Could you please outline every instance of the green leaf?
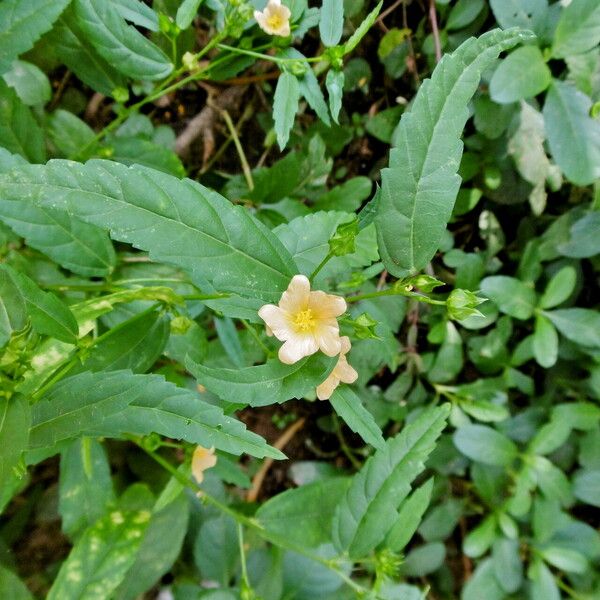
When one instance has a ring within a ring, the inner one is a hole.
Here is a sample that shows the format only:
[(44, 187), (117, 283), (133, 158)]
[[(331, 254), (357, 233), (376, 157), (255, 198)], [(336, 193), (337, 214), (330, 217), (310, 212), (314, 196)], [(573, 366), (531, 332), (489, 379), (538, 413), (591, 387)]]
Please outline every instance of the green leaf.
[(77, 155), (80, 149), (89, 144), (91, 149), (94, 149), (93, 141), (95, 137), (94, 131), (81, 119), (69, 111), (59, 109), (50, 115), (48, 122), (48, 133), (53, 143), (62, 154), (67, 157)]
[(586, 186), (600, 177), (600, 121), (590, 118), (591, 99), (569, 83), (555, 80), (549, 88), (543, 110), (545, 127), (552, 156), (567, 178), (577, 185)]
[(329, 69), (326, 78), (326, 87), (328, 92), (330, 112), (335, 123), (339, 123), (338, 119), (342, 104), (345, 76), (342, 70)]
[(292, 259), (275, 235), (242, 208), (234, 206), (217, 193), (189, 180), (183, 180), (143, 167), (128, 167), (105, 160), (93, 160), (84, 165), (61, 160), (54, 160), (41, 167), (26, 166), (0, 177), (0, 197), (15, 205), (26, 193), (36, 203), (65, 211), (70, 215), (111, 231), (113, 238), (148, 251), (153, 261), (175, 264), (192, 273), (200, 275), (222, 292), (233, 292), (267, 301), (278, 301), (297, 269)]
[(583, 471), (578, 473), (573, 480), (573, 493), (576, 498), (592, 506), (600, 507), (600, 470), (591, 470), (589, 471)]
[(158, 375), (135, 375), (128, 371), (85, 373), (62, 380), (33, 408), (33, 426), (31, 431), (30, 448), (53, 446), (58, 441), (78, 435), (86, 435), (106, 437), (121, 437), (125, 434), (144, 435), (156, 433), (209, 448), (213, 446), (223, 451), (238, 455), (244, 452), (260, 458), (267, 456), (278, 459), (284, 456), (281, 452), (268, 446), (263, 438), (247, 430), (241, 422), (224, 415), (221, 408), (203, 401), (195, 391), (175, 386)]
[(352, 431), (356, 433), (367, 443), (378, 449), (382, 449), (385, 442), (380, 428), (375, 421), (372, 414), (363, 405), (360, 398), (346, 385), (342, 385), (336, 389), (329, 400), (335, 411)]
[(537, 300), (535, 291), (522, 282), (514, 278), (505, 276), (491, 276), (482, 280), (480, 284), (482, 295), (492, 300), (498, 307), (500, 311), (513, 317), (522, 320), (529, 319), (533, 314)]
[(523, 566), (520, 554), (520, 545), (518, 540), (513, 540), (505, 538), (500, 538), (494, 544), (492, 558), (496, 578), (501, 587), (508, 595), (517, 592), (521, 587), (523, 580)]
[(141, 313), (124, 322), (105, 333), (94, 345), (86, 356), (81, 365), (70, 371), (71, 375), (84, 371), (111, 371), (123, 369), (128, 369), (135, 373), (143, 373), (149, 370), (161, 354), (164, 349), (169, 336), (169, 320), (157, 311)]
[(141, 546), (137, 552), (135, 561), (128, 571), (123, 581), (111, 597), (114, 600), (134, 600), (142, 595), (156, 584), (164, 574), (168, 572), (179, 555), (187, 529), (189, 517), (189, 501), (186, 495), (180, 493), (175, 499), (156, 512), (156, 506), (148, 527), (145, 532)]
[(298, 110), (298, 104), (300, 96), (300, 88), (297, 77), (288, 72), (283, 72), (280, 76), (275, 90), (273, 108), (273, 116), (278, 143), (282, 151), (284, 149), (289, 139), (290, 132), (293, 126), (296, 114)]
[(155, 11), (141, 0), (108, 0), (113, 3), (121, 16), (128, 21), (152, 31), (159, 31), (159, 18)]
[(546, 562), (557, 568), (571, 573), (582, 574), (589, 568), (588, 562), (584, 555), (574, 550), (560, 546), (551, 547), (540, 550), (540, 554)]
[(9, 70), (14, 59), (31, 49), (35, 43), (43, 34), (51, 29), (54, 22), (70, 2), (70, 0), (4, 0), (0, 5), (0, 75)]
[(332, 520), (336, 506), (340, 502), (350, 483), (348, 478), (337, 477), (321, 481), (317, 481), (307, 484), (295, 489), (288, 490), (273, 497), (261, 506), (256, 513), (255, 517), (266, 532), (275, 542), (279, 539), (287, 539), (302, 547), (313, 548), (330, 541), (329, 535)]
[(434, 447), (434, 443), (444, 427), (449, 411), (449, 406), (426, 410), (414, 421), (406, 425), (401, 433), (387, 440), (384, 448), (378, 451), (368, 459), (359, 473), (355, 475), (348, 491), (336, 509), (333, 524), (333, 538), (335, 545), (340, 552), (347, 551), (351, 557), (364, 557), (383, 540), (397, 518), (397, 507), (410, 491), (410, 483), (424, 468), (424, 462)]
[(594, 211), (586, 214), (572, 225), (570, 229), (570, 239), (563, 243), (558, 244), (557, 248), (561, 255), (573, 258), (590, 258), (600, 253), (600, 237), (598, 234), (600, 227), (600, 211)]
[(451, 9), (447, 20), (446, 27), (449, 31), (461, 29), (472, 23), (482, 11), (485, 5), (484, 0), (458, 0), (454, 6)]
[(600, 346), (600, 313), (591, 309), (577, 308), (566, 308), (543, 313), (565, 337), (576, 344), (586, 347), (598, 349)]
[(372, 187), (372, 181), (368, 178), (363, 176), (359, 176), (350, 179), (338, 186), (334, 187), (324, 194), (320, 196), (314, 203), (314, 209), (317, 211), (338, 211), (353, 212), (359, 209), (362, 203), (371, 195)]
[(4, 566), (0, 564), (0, 597), (12, 600), (33, 600), (33, 596), (29, 591), (27, 587), (18, 577), (18, 576)]
[(151, 141), (132, 137), (118, 137), (112, 139), (109, 144), (104, 150), (111, 159), (126, 165), (133, 165), (135, 164), (152, 168), (179, 177), (185, 177), (186, 171), (180, 159), (173, 151), (166, 147), (155, 143)]
[[(380, 12), (383, 5), (383, 0), (381, 0), (376, 6), (362, 21), (344, 45), (344, 54), (348, 54), (354, 50), (375, 22)], [(343, 16), (342, 18), (342, 26), (343, 24)]]
[(182, 30), (188, 29), (192, 23), (203, 0), (183, 0), (177, 10), (175, 23)]
[(9, 274), (9, 272), (4, 265), (0, 265), (0, 347), (4, 346), (14, 332), (20, 331), (26, 326), (28, 317), (25, 300), (17, 283)]
[(321, 120), (328, 126), (330, 125), (328, 109), (318, 80), (310, 65), (306, 60), (306, 57), (294, 48), (287, 48), (277, 55), (283, 58), (302, 60), (305, 68), (304, 73), (297, 77), (300, 95), (305, 98), (309, 105), (316, 113)]
[(481, 425), (464, 425), (455, 432), (453, 438), (455, 446), (460, 450), (460, 452), (475, 462), (479, 462), (485, 464), (509, 467), (518, 455), (518, 450), (514, 443), (507, 437), (490, 427)]
[(515, 26), (539, 32), (545, 24), (548, 8), (548, 0), (490, 0), (490, 5), (497, 21), (502, 28), (506, 29)]
[(246, 364), (244, 353), (237, 329), (232, 319), (227, 317), (219, 318), (214, 319), (215, 328), (220, 342), (232, 364), (239, 369), (243, 368)]
[(397, 277), (419, 272), (430, 260), (438, 248), (447, 223), (450, 217), (460, 184), (460, 178), (457, 174), (462, 154), (461, 134), (469, 115), (467, 105), (476, 91), (481, 73), (492, 64), (500, 52), (530, 38), (529, 34), (516, 30), (494, 31), (483, 34), (479, 39), (470, 39), (451, 55), (445, 55), (437, 66), (430, 80), (426, 80), (420, 88), (411, 110), (403, 115), (397, 130), (398, 147), (393, 149), (390, 156), (390, 166), (382, 171), (382, 195), (376, 220), (380, 253), (388, 271)]
[(495, 576), (493, 563), (491, 559), (485, 559), (479, 563), (471, 578), (467, 582), (462, 591), (461, 600), (481, 600), (485, 597), (485, 600), (504, 600), (506, 595), (497, 580)]
[(116, 7), (111, 1), (103, 0), (73, 0), (75, 13), (78, 25), (102, 57), (122, 73), (133, 78), (147, 80), (155, 80), (162, 79), (171, 73), (173, 66), (167, 56), (154, 44), (133, 27), (126, 24)]
[(402, 575), (410, 577), (422, 577), (436, 571), (443, 565), (446, 554), (446, 549), (443, 543), (438, 542), (424, 544), (413, 549), (408, 553), (400, 568)]
[(536, 46), (525, 46), (516, 50), (500, 63), (490, 82), (490, 94), (493, 100), (501, 104), (507, 104), (536, 96), (547, 88), (551, 81), (551, 73), (545, 62), (540, 49)]
[(116, 372), (95, 375), (87, 372), (62, 380), (49, 391), (44, 398), (32, 406), (32, 424), (29, 443), (31, 448), (51, 447), (58, 442), (82, 434), (91, 427), (101, 422), (110, 415), (122, 411), (141, 394), (146, 386), (146, 381), (127, 372)]
[(468, 533), (463, 542), (463, 551), (466, 556), (473, 558), (477, 558), (485, 554), (496, 538), (497, 521), (494, 514), (490, 514), (480, 523)]
[(570, 266), (565, 266), (554, 275), (547, 286), (539, 301), (539, 307), (543, 309), (553, 308), (565, 302), (572, 294), (577, 281), (577, 273), (574, 267)]
[(530, 592), (531, 594), (531, 600), (561, 600), (562, 596), (555, 580), (554, 576), (548, 567), (541, 560), (536, 559), (531, 566), (528, 572), (531, 582)]
[(0, 398), (0, 488), (4, 487), (13, 475), (13, 469), (18, 463), (23, 452), (27, 448), (31, 418), (30, 407), (27, 400), (22, 396), (18, 395), (12, 398), (4, 396)]
[[(353, 217), (346, 213), (332, 211), (312, 213), (303, 217), (299, 217), (277, 227), (274, 232), (290, 253), (298, 267), (298, 272), (310, 276), (328, 253), (330, 249), (330, 240), (336, 233), (340, 225), (351, 222)], [(355, 251), (345, 256), (334, 256), (319, 273), (315, 280), (317, 287), (334, 277), (338, 277), (346, 273), (350, 276), (350, 271), (354, 268), (368, 266), (379, 258), (376, 248), (375, 232), (373, 227), (361, 230), (355, 238)]]
[(75, 539), (82, 531), (92, 525), (103, 516), (107, 509), (115, 499), (112, 485), (110, 465), (103, 447), (98, 441), (87, 437), (83, 437), (72, 442), (61, 454), (59, 488), (59, 511), (62, 521), (62, 529), (71, 539)]
[(1, 264), (0, 269), (0, 278), (8, 278), (12, 280), (19, 291), (25, 303), (26, 310), (31, 320), (33, 326), (41, 335), (48, 335), (68, 343), (77, 343), (78, 326), (74, 316), (67, 305), (52, 293), (43, 291), (30, 279), (25, 275), (15, 270), (7, 264)]
[(553, 57), (562, 58), (583, 53), (597, 46), (600, 42), (600, 6), (596, 0), (573, 0), (570, 4), (562, 9), (558, 23), (555, 30), (552, 51)]
[(415, 490), (401, 505), (396, 520), (386, 536), (384, 546), (395, 552), (401, 552), (411, 539), (418, 528), (422, 518), (429, 505), (433, 488), (433, 477), (424, 484)]
[(125, 88), (127, 84), (126, 78), (117, 70), (106, 61), (102, 57), (91, 44), (87, 36), (82, 30), (75, 15), (73, 3), (60, 17), (55, 28), (51, 32), (49, 37), (59, 59), (85, 83), (98, 92), (110, 96), (116, 88)]
[(29, 161), (39, 163), (45, 162), (46, 154), (43, 133), (33, 116), (30, 109), (21, 101), (14, 90), (6, 85), (0, 78), (0, 145), (15, 154), (19, 154)]
[(322, 5), (319, 24), (319, 29), (321, 40), (325, 46), (330, 47), (337, 45), (342, 36), (344, 20), (344, 4), (343, 0), (323, 0)]
[(533, 350), (534, 356), (539, 365), (545, 368), (550, 368), (556, 363), (558, 356), (558, 334), (552, 323), (544, 316), (540, 314), (536, 316), (533, 340)]
[(187, 370), (194, 375), (201, 384), (224, 400), (234, 403), (243, 403), (255, 407), (284, 402), (292, 398), (301, 398), (314, 392), (315, 388), (325, 380), (336, 364), (337, 357), (331, 358), (319, 353), (288, 366), (277, 360), (272, 360), (263, 365), (232, 369), (211, 368), (194, 362), (189, 356), (185, 362)]
[(443, 342), (428, 373), (428, 379), (434, 383), (442, 383), (447, 382), (455, 378), (461, 370), (464, 364), (462, 339), (453, 322), (447, 321), (444, 328), (444, 337)]
[(108, 598), (119, 585), (134, 562), (150, 519), (150, 513), (146, 510), (132, 511), (112, 510), (84, 532), (63, 564), (47, 596), (47, 600), (62, 600), (66, 598)]
[(227, 587), (236, 571), (239, 559), (238, 534), (236, 523), (231, 516), (224, 513), (219, 516), (205, 521), (202, 525), (194, 543), (194, 556), (196, 564), (203, 577), (209, 580), (218, 581), (222, 587)]
[(15, 90), (20, 100), (28, 106), (42, 106), (50, 100), (52, 92), (49, 80), (45, 73), (38, 67), (31, 63), (19, 60), (15, 60), (12, 64), (11, 69), (3, 75), (4, 81)]

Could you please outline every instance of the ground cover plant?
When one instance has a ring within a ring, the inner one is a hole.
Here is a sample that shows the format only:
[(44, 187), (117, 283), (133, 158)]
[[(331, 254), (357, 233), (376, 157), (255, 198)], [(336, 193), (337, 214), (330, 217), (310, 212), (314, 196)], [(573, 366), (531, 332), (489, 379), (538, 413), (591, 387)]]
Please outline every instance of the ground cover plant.
[(0, 597), (14, 599), (325, 599), (593, 600), (600, 598), (600, 315), (597, 309), (600, 242), (600, 4), (595, 0), (322, 0), (153, 0), (0, 0)]

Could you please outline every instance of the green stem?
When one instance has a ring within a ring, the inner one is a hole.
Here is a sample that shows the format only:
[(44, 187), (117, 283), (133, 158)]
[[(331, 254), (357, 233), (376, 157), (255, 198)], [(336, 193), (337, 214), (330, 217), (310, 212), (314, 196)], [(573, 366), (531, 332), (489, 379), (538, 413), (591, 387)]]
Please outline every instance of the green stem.
[(312, 282), (317, 275), (322, 269), (329, 261), (332, 257), (333, 259), (334, 254), (330, 251), (324, 258), (321, 262), (315, 269), (310, 276), (309, 279)]
[(306, 551), (302, 546), (298, 546), (286, 539), (282, 539), (266, 531), (259, 522), (236, 511), (209, 494), (203, 489), (199, 487), (195, 481), (181, 473), (166, 460), (155, 452), (147, 448), (138, 440), (132, 439), (137, 445), (184, 486), (196, 493), (200, 492), (203, 500), (235, 520), (238, 524), (254, 530), (265, 540), (285, 549), (295, 552), (321, 564), (332, 571), (349, 586), (356, 591), (365, 594), (368, 590), (351, 579), (337, 564), (335, 559), (326, 559)]
[(249, 580), (247, 571), (246, 558), (244, 546), (244, 535), (242, 523), (238, 523), (237, 527), (238, 535), (241, 568), (242, 574), (242, 587), (247, 590), (251, 590), (251, 586)]
[(348, 459), (356, 470), (358, 471), (362, 468), (362, 464), (357, 460), (351, 448), (347, 444), (342, 431), (338, 416), (334, 412), (333, 419), (336, 435), (340, 444), (341, 449), (344, 454)]
[[(185, 72), (185, 67), (182, 67), (174, 72), (152, 93), (145, 98), (126, 108), (110, 123), (79, 149), (75, 154), (70, 157), (73, 161), (79, 158), (87, 151), (120, 125), (132, 114), (136, 112), (142, 107), (157, 100), (163, 96), (177, 90), (187, 84), (199, 79), (212, 68), (222, 61), (216, 61), (174, 83), (169, 83)], [(219, 44), (220, 40), (227, 36), (224, 30), (213, 38), (200, 52), (195, 55), (197, 60)]]
[(237, 131), (227, 110), (223, 110), (221, 113), (235, 145), (242, 167), (243, 173), (250, 191), (251, 191), (255, 188), (251, 169), (240, 141)]
[(216, 45), (220, 49), (227, 50), (231, 52), (245, 55), (281, 64), (297, 62), (301, 61), (304, 62), (320, 62), (324, 58), (320, 55), (316, 57), (291, 58), (279, 57), (257, 52), (253, 50), (248, 50), (220, 43)]
[(253, 326), (250, 325), (247, 321), (243, 319), (239, 319), (243, 325), (250, 334), (260, 346), (267, 357), (268, 358), (272, 356), (272, 351), (262, 340), (259, 335), (256, 331)]
[(398, 295), (411, 298), (428, 304), (445, 306), (447, 301), (441, 300), (436, 300), (429, 297), (414, 292), (402, 290), (389, 289), (381, 291), (358, 295), (354, 296), (346, 297), (346, 302), (351, 303), (367, 299), (388, 296), (394, 296)]

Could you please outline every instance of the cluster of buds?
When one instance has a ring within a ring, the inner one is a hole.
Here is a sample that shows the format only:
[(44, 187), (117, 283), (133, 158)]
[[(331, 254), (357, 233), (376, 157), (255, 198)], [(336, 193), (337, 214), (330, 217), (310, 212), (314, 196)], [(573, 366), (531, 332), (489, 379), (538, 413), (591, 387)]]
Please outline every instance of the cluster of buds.
[(257, 312), (266, 324), (267, 335), (273, 335), (284, 343), (280, 348), (278, 354), (280, 361), (286, 364), (292, 364), (319, 351), (331, 357), (338, 356), (338, 362), (326, 380), (317, 387), (317, 397), (322, 400), (330, 398), (339, 383), (353, 383), (358, 377), (357, 372), (351, 367), (346, 358), (351, 346), (349, 338), (345, 336), (340, 337), (339, 325), (337, 320), (347, 309), (346, 301), (342, 297), (328, 294), (322, 291), (311, 291), (309, 279), (303, 275), (296, 275), (292, 279), (287, 289), (282, 295), (278, 305), (266, 304)]

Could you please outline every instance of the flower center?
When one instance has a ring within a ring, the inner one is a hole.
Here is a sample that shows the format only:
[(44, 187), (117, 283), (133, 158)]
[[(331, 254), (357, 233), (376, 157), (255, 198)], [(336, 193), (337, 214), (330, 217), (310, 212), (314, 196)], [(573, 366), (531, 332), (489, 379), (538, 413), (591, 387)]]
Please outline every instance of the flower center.
[(283, 20), (280, 15), (276, 13), (277, 14), (272, 14), (266, 19), (267, 25), (271, 28), (276, 30), (280, 28), (283, 24)]
[(314, 330), (316, 325), (316, 321), (314, 317), (311, 309), (307, 309), (297, 313), (294, 320), (294, 325), (297, 331), (306, 333)]

